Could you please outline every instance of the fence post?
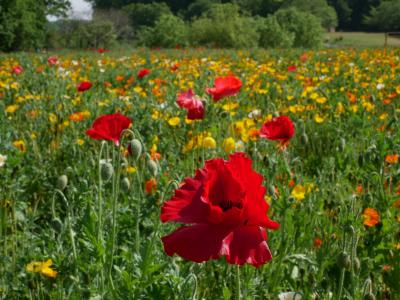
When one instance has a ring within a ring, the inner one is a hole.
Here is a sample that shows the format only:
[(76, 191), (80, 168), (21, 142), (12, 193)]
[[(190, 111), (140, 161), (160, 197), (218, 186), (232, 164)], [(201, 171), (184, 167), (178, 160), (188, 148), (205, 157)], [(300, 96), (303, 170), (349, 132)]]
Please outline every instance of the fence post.
[(388, 34), (389, 33), (385, 32), (385, 39), (384, 46), (386, 49), (387, 46)]

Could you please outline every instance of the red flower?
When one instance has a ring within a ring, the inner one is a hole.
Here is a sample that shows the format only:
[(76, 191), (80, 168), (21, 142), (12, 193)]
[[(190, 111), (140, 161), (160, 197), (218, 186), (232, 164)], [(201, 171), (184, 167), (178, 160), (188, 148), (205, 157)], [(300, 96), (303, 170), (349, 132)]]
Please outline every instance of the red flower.
[(189, 224), (181, 227), (169, 235), (163, 237), (164, 250), (170, 256), (176, 253), (185, 259), (200, 263), (212, 259), (217, 259), (221, 256), (225, 256), (228, 263), (241, 265), (248, 263), (258, 267), (271, 260), (272, 256), (266, 241), (268, 236), (265, 228), (277, 229), (279, 224), (269, 219), (267, 213), (269, 207), (264, 198), (266, 189), (262, 185), (263, 177), (259, 174), (252, 170), (252, 161), (242, 153), (231, 154), (229, 161), (218, 158), (207, 161), (204, 168), (197, 170), (195, 178), (186, 178), (181, 187), (175, 191), (174, 197), (162, 205), (161, 218), (163, 222), (174, 221)]
[(96, 51), (101, 54), (106, 53), (104, 52), (108, 52), (110, 51), (103, 48), (98, 48)]
[(266, 122), (262, 127), (260, 131), (260, 136), (272, 140), (276, 140), (281, 142), (281, 144), (285, 144), (293, 137), (295, 130), (294, 125), (290, 118), (286, 116), (274, 117), (271, 121)]
[(91, 88), (92, 87), (92, 83), (87, 81), (83, 81), (82, 83), (81, 81), (77, 87), (78, 92), (83, 92)]
[(297, 68), (295, 65), (292, 65), (287, 67), (288, 72), (295, 72)]
[(131, 119), (118, 113), (115, 114), (104, 115), (97, 118), (94, 122), (91, 128), (86, 131), (87, 135), (89, 135), (92, 139), (99, 140), (109, 140), (114, 142), (118, 147), (122, 131), (129, 128), (130, 124), (132, 123)]
[(203, 102), (201, 101), (199, 97), (194, 94), (190, 88), (187, 92), (183, 92), (179, 94), (177, 99), (176, 101), (179, 106), (188, 110), (187, 118), (191, 120), (199, 119), (203, 119), (204, 117), (204, 113), (205, 111)]
[(234, 76), (227, 76), (225, 77), (219, 77), (215, 80), (214, 85), (214, 87), (205, 89), (207, 93), (212, 95), (214, 101), (218, 101), (224, 97), (236, 95), (239, 91), (241, 89), (242, 83), (240, 79)]
[(144, 69), (139, 70), (137, 76), (138, 78), (142, 78), (151, 73), (152, 72), (148, 69), (144, 68)]
[(23, 72), (24, 70), (22, 66), (18, 65), (19, 66), (15, 66), (12, 68), (12, 72), (15, 74), (19, 74)]
[(49, 57), (48, 60), (47, 60), (50, 65), (56, 65), (58, 61), (58, 58), (56, 57)]

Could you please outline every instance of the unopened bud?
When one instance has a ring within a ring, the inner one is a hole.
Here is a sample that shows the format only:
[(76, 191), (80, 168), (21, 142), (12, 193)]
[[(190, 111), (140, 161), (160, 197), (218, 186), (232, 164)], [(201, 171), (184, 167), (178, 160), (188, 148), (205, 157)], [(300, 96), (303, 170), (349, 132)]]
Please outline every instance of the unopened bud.
[(106, 181), (110, 180), (114, 173), (114, 171), (113, 167), (111, 163), (106, 162), (101, 165), (101, 178), (105, 181)]
[(306, 133), (304, 131), (301, 135), (301, 141), (303, 145), (307, 145), (308, 143), (308, 137)]
[(128, 149), (129, 152), (132, 156), (135, 161), (137, 161), (141, 155), (142, 153), (142, 146), (141, 142), (137, 139), (132, 139), (129, 144)]
[(130, 189), (130, 184), (131, 186), (129, 179), (126, 177), (124, 177), (121, 182), (121, 186), (122, 190), (125, 190), (123, 191), (128, 192)]
[(370, 293), (368, 293), (363, 296), (363, 300), (375, 300), (376, 298), (373, 294), (369, 292)]
[(358, 273), (360, 271), (361, 265), (359, 258), (355, 257), (353, 262), (354, 270), (354, 271)]
[(66, 175), (62, 175), (58, 177), (56, 186), (57, 188), (58, 189), (62, 191), (65, 189), (68, 183), (68, 177)]
[(57, 218), (52, 219), (51, 224), (52, 227), (54, 231), (57, 231), (55, 232), (60, 233), (62, 230), (63, 225), (60, 219), (56, 217)]
[(337, 259), (337, 263), (340, 268), (349, 269), (350, 269), (351, 263), (350, 256), (345, 252), (341, 252), (338, 257)]
[(147, 165), (149, 172), (153, 175), (151, 176), (156, 176), (158, 173), (158, 168), (157, 163), (153, 160), (151, 159), (147, 161)]

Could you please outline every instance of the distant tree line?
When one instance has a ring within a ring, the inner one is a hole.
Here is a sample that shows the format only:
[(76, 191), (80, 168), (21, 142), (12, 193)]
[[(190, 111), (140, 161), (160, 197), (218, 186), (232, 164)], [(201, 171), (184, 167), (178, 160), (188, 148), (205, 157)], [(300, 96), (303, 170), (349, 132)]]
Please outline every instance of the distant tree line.
[[(140, 1), (124, 0), (90, 0), (94, 8), (93, 20), (89, 21), (64, 19), (70, 6), (69, 0), (0, 0), (0, 51), (31, 50), (46, 48), (85, 48), (112, 47), (115, 42), (155, 47), (200, 46), (239, 48), (246, 47), (306, 47), (306, 48), (322, 46), (323, 32), (332, 29), (351, 31), (381, 31), (400, 30), (400, 0), (219, 0), (144, 0)], [(45, 16), (49, 15), (59, 16), (59, 21), (49, 22)]]

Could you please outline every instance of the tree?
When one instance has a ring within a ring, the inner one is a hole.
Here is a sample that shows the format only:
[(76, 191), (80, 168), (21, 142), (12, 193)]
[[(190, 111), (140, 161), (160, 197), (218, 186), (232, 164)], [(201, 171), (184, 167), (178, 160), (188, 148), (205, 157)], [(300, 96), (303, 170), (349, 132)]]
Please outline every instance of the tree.
[(335, 9), (331, 6), (329, 6), (326, 0), (292, 0), (286, 4), (289, 7), (295, 7), (301, 11), (309, 12), (315, 16), (320, 20), (322, 27), (328, 29), (332, 27), (336, 27), (338, 23), (337, 15)]
[(385, 31), (396, 30), (400, 30), (400, 0), (392, 0), (386, 1), (381, 3), (378, 7), (372, 7), (371, 12), (370, 10), (370, 15), (365, 18), (365, 22), (366, 24)]
[(0, 50), (6, 51), (32, 49), (36, 49), (43, 46), (45, 39), (45, 33), (47, 21), (46, 17), (48, 14), (59, 15), (65, 14), (70, 5), (68, 0), (0, 0)]
[(171, 14), (170, 8), (164, 3), (159, 3), (153, 2), (155, 3), (144, 4), (146, 3), (135, 3), (125, 6), (123, 9), (127, 14), (130, 20), (131, 25), (134, 30), (138, 30), (140, 27), (144, 26), (153, 27), (157, 21), (162, 15), (167, 14)]

